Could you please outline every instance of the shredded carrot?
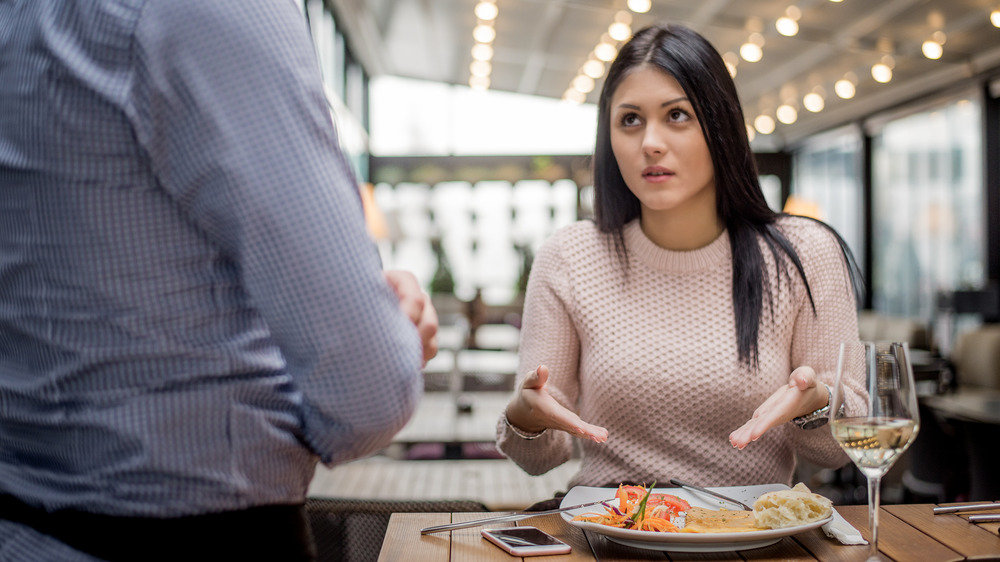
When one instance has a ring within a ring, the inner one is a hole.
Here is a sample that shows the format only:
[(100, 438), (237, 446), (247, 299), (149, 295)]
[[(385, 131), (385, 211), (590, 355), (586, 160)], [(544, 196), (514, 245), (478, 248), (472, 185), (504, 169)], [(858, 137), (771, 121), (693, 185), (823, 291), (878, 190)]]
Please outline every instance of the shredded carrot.
[(619, 486), (616, 496), (618, 503), (617, 507), (605, 504), (605, 513), (587, 513), (574, 517), (574, 520), (584, 521), (621, 528), (659, 532), (684, 532), (673, 523), (672, 518), (690, 509), (690, 505), (685, 500), (669, 494), (653, 493), (644, 486), (627, 486), (623, 484)]

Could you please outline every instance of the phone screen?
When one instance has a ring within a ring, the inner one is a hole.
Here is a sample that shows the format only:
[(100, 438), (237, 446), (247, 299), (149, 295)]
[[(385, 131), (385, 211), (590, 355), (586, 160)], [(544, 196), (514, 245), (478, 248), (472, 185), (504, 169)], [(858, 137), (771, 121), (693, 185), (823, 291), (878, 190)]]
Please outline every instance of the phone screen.
[(571, 546), (536, 528), (524, 526), (498, 529), (482, 529), (482, 535), (489, 540), (509, 553), (520, 556), (567, 553), (571, 551)]

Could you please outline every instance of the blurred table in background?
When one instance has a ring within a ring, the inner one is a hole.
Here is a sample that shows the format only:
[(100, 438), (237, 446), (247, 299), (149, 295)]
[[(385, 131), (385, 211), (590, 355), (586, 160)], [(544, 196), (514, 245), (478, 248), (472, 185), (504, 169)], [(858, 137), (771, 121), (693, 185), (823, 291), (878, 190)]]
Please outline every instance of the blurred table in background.
[(320, 464), (308, 491), (310, 497), (407, 500), (468, 500), (479, 501), (493, 511), (521, 510), (537, 502), (554, 497), (556, 492), (566, 492), (569, 479), (579, 470), (579, 460), (572, 460), (540, 476), (530, 476), (508, 459), (480, 460), (397, 460), (380, 457), (371, 457), (329, 469)]

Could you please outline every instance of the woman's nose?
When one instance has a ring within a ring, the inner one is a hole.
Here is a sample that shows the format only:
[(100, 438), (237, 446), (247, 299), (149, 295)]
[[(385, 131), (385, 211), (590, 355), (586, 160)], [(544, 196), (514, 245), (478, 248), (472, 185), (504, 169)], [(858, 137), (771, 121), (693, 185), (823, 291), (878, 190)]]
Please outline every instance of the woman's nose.
[(666, 144), (663, 137), (662, 132), (658, 127), (652, 125), (647, 127), (644, 133), (642, 149), (646, 155), (658, 155), (664, 153), (666, 150)]

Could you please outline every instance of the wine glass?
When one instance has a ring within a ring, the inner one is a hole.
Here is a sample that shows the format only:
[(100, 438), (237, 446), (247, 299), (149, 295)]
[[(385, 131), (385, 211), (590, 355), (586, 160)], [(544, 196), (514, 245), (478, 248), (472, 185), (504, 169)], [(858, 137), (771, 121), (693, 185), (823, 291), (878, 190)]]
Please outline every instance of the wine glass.
[(880, 501), (880, 483), (883, 476), (915, 438), (919, 430), (919, 419), (917, 398), (911, 366), (908, 344), (904, 342), (856, 342), (841, 345), (830, 410), (831, 429), (834, 437), (868, 480), (868, 500), (871, 534), (869, 560), (878, 560), (878, 521)]

